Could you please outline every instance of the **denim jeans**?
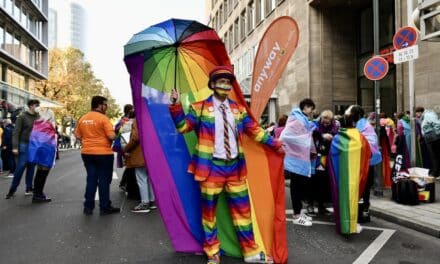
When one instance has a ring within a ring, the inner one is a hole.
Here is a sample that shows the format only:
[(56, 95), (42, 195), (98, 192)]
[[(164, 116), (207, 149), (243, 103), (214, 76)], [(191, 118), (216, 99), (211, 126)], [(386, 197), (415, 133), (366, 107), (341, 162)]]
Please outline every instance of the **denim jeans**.
[(82, 154), (82, 158), (87, 172), (87, 180), (86, 184), (85, 197), (84, 208), (93, 210), (95, 206), (95, 198), (96, 190), (98, 187), (99, 195), (100, 210), (105, 210), (109, 208), (111, 204), (110, 197), (110, 186), (112, 179), (114, 156), (112, 155), (92, 155)]
[(144, 167), (138, 167), (140, 168), (135, 168), (135, 173), (138, 186), (139, 186), (139, 190), (141, 198), (141, 202), (144, 203), (148, 203), (156, 200), (152, 188), (151, 182)]
[(28, 144), (20, 143), (19, 146), (19, 150), (17, 162), (14, 174), (9, 193), (15, 193), (20, 183), (23, 173), (26, 167), (26, 190), (28, 190), (32, 189), (32, 185), (34, 173), (35, 164), (31, 163), (28, 162)]

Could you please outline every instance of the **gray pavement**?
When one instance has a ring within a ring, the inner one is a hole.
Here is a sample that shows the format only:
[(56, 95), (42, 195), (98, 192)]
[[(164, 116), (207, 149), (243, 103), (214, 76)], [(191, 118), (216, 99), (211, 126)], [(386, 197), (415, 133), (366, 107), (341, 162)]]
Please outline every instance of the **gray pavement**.
[[(97, 211), (91, 216), (83, 216), (82, 211), (82, 204), (85, 181), (85, 172), (78, 151), (62, 152), (61, 158), (49, 176), (46, 191), (53, 198), (53, 202), (46, 204), (32, 204), (30, 198), (24, 196), (23, 182), (15, 198), (11, 200), (0, 199), (0, 263), (161, 263), (205, 263), (205, 258), (198, 255), (174, 253), (158, 211), (147, 214), (132, 214), (129, 209), (137, 203), (126, 199), (125, 195), (119, 191), (116, 178), (112, 186), (112, 200), (115, 205), (121, 205), (122, 213), (100, 217)], [(440, 257), (440, 240), (431, 236), (375, 218), (360, 234), (347, 237), (336, 234), (331, 217), (316, 218), (313, 226), (309, 228), (293, 225), (289, 219), (293, 216), (288, 214), (287, 230), (289, 251), (289, 263), (434, 263), (438, 264)], [(0, 195), (6, 194), (11, 180), (3, 177), (0, 181)], [(221, 263), (242, 263), (239, 259), (223, 257)], [(287, 209), (291, 208), (288, 188), (286, 188)]]

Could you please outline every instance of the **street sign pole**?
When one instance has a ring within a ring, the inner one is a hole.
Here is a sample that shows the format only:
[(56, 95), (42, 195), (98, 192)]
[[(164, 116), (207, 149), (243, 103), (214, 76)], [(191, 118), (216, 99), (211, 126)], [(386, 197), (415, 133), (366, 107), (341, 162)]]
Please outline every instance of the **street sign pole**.
[[(408, 69), (409, 95), (410, 117), (411, 133), (411, 151), (410, 156), (411, 166), (414, 167), (416, 166), (416, 140), (415, 117), (414, 113), (415, 109), (415, 93), (414, 84), (415, 86), (414, 77), (414, 60), (410, 60), (408, 65), (409, 65)], [(408, 25), (410, 25), (412, 17), (413, 9), (413, 0), (407, 0), (407, 17)]]
[[(373, 26), (374, 48), (374, 54), (379, 56), (379, 0), (373, 0)], [(376, 122), (376, 131), (378, 138), (380, 134), (380, 113), (381, 109), (380, 90), (380, 83), (377, 79), (374, 82), (374, 95), (375, 99), (374, 106), (375, 104)], [(375, 184), (374, 195), (379, 196), (383, 196), (382, 183), (382, 175), (380, 166), (376, 166), (375, 171)]]

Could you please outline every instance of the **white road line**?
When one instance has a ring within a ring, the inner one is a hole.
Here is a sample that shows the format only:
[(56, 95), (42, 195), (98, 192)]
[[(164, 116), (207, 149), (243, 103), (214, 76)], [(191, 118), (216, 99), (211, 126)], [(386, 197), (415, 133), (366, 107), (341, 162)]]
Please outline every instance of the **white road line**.
[(354, 264), (365, 264), (370, 263), (370, 262), (385, 244), (391, 237), (394, 234), (395, 230), (389, 230), (389, 229), (383, 231), (367, 248), (353, 263)]
[[(363, 230), (371, 230), (382, 231), (382, 233), (371, 243), (353, 263), (354, 264), (365, 264), (370, 263), (375, 256), (382, 248), (391, 237), (397, 230), (375, 227), (361, 225)], [(314, 224), (327, 225), (335, 225), (335, 223), (333, 222), (317, 221), (315, 220), (311, 222)], [(287, 209), (285, 214), (293, 214), (293, 210)], [(286, 221), (293, 221), (293, 218), (286, 218)]]
[(116, 172), (114, 171), (113, 170), (112, 179), (117, 180), (118, 180), (118, 176)]

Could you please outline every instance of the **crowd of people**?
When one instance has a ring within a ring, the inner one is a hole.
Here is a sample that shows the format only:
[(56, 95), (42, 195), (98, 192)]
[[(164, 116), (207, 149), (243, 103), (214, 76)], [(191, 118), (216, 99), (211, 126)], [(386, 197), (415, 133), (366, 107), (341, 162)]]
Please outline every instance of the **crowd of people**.
[[(216, 219), (216, 205), (219, 194), (224, 191), (227, 196), (228, 207), (234, 212), (232, 217), (245, 262), (252, 263), (270, 263), (272, 258), (260, 251), (252, 232), (251, 205), (246, 182), (247, 172), (242, 140), (244, 134), (265, 145), (284, 157), (285, 178), (290, 179), (290, 193), (293, 210), (293, 223), (310, 227), (316, 214), (327, 215), (334, 214), (340, 232), (346, 234), (360, 232), (361, 228), (357, 223), (369, 221), (370, 192), (377, 172), (376, 165), (389, 162), (397, 152), (403, 151), (409, 160), (411, 127), (408, 114), (398, 114), (395, 121), (384, 113), (380, 114), (381, 138), (377, 134), (374, 127), (376, 120), (374, 113), (367, 116), (361, 106), (351, 105), (342, 116), (335, 116), (331, 110), (325, 110), (316, 116), (316, 105), (311, 98), (304, 99), (287, 115), (283, 115), (265, 131), (246, 113), (246, 108), (229, 98), (235, 77), (230, 67), (218, 66), (210, 73), (208, 86), (214, 93), (205, 100), (191, 104), (188, 114), (184, 112), (176, 91), (172, 92), (169, 110), (177, 130), (181, 133), (195, 131), (199, 141), (188, 168), (200, 186), (203, 230), (203, 247), (208, 259), (208, 264), (220, 263), (220, 242), (217, 238)], [(117, 167), (125, 167), (124, 175), (119, 186), (126, 192), (131, 182), (135, 179), (139, 202), (131, 211), (135, 213), (147, 213), (156, 208), (155, 196), (148, 174), (148, 166), (145, 162), (133, 105), (124, 106), (124, 115), (114, 127), (106, 115), (107, 99), (101, 96), (94, 96), (91, 101), (91, 111), (80, 118), (75, 129), (75, 137), (81, 141), (81, 155), (87, 174), (83, 211), (84, 215), (92, 215), (95, 207), (95, 194), (98, 189), (100, 214), (105, 215), (120, 212), (120, 208), (113, 206), (110, 197), (110, 186), (112, 179), (115, 156)], [(9, 120), (4, 121), (0, 130), (3, 162), (0, 161), (0, 172), (5, 162), (13, 177), (6, 199), (12, 198), (16, 192), (26, 168), (26, 195), (33, 195), (32, 202), (51, 202), (44, 192), (46, 179), (55, 162), (57, 150), (57, 134), (54, 114), (49, 108), (41, 109), (39, 100), (29, 100), (28, 109), (19, 116), (14, 128)], [(440, 121), (435, 111), (417, 107), (416, 112), (417, 151), (421, 166), (429, 167), (431, 175), (440, 178)], [(357, 211), (346, 216), (346, 211)]]

